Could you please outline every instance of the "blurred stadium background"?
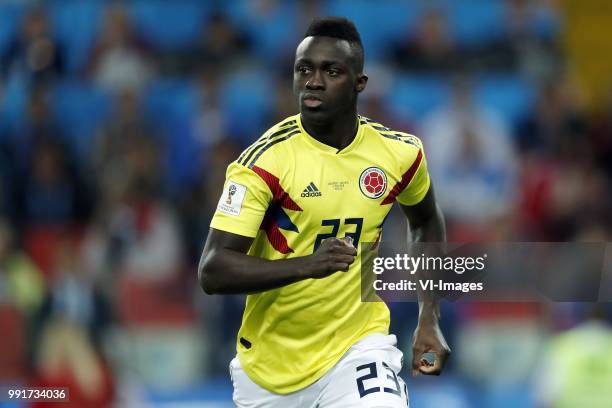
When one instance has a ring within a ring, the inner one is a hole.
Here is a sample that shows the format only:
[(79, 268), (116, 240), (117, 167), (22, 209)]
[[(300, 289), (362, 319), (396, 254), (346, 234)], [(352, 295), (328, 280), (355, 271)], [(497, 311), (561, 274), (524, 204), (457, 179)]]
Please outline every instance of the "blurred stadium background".
[[(69, 384), (74, 407), (128, 406), (231, 407), (231, 388), (227, 371), (244, 302), (242, 296), (205, 296), (196, 283), (196, 265), (229, 162), (267, 127), (297, 110), (291, 94), (293, 52), (308, 22), (317, 15), (342, 15), (354, 20), (364, 40), (370, 84), (361, 99), (360, 113), (423, 138), (452, 241), (612, 241), (612, 5), (607, 0), (442, 0), (438, 1), (360, 0), (301, 1), (293, 0), (139, 0), (119, 2), (95, 0), (11, 1), (0, 1), (0, 384), (47, 385)], [(413, 407), (612, 407), (612, 338), (608, 304), (458, 304), (444, 304), (442, 326), (455, 353), (441, 378), (407, 378)], [(414, 304), (393, 304), (393, 329), (408, 354), (417, 311)], [(384, 237), (388, 240), (404, 240), (404, 221), (395, 212)]]

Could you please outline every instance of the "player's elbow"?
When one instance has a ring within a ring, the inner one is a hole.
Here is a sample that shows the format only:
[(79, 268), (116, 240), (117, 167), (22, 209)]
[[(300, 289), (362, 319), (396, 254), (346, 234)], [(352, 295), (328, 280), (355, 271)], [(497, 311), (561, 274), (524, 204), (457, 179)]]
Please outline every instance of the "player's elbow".
[(213, 275), (206, 271), (205, 269), (199, 271), (199, 282), (201, 287), (206, 294), (210, 295), (217, 294), (221, 293), (221, 287), (218, 282)]
[(200, 286), (204, 291), (208, 295), (217, 294), (222, 292), (222, 286), (218, 278), (217, 268), (215, 266), (214, 254), (206, 252), (202, 254), (198, 268), (198, 279)]

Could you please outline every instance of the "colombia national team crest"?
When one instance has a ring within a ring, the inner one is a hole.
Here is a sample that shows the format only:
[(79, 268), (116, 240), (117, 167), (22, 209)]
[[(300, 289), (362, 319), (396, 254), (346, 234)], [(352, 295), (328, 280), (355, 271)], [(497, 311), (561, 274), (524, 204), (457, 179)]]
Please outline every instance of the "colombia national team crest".
[(382, 169), (375, 167), (369, 167), (362, 172), (359, 179), (359, 184), (361, 192), (367, 197), (372, 199), (376, 199), (380, 197), (385, 193), (387, 186), (387, 179), (386, 175)]

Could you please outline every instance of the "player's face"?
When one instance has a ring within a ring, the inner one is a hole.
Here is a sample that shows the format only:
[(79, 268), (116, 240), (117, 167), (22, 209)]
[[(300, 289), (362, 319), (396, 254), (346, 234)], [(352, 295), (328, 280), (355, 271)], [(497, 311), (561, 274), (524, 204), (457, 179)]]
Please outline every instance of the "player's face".
[(349, 42), (329, 37), (307, 37), (299, 45), (296, 51), (294, 70), (293, 90), (298, 99), (301, 113), (303, 117), (319, 120), (332, 119), (347, 111), (354, 110), (356, 105), (357, 95), (365, 87), (366, 77), (356, 71), (353, 52)]

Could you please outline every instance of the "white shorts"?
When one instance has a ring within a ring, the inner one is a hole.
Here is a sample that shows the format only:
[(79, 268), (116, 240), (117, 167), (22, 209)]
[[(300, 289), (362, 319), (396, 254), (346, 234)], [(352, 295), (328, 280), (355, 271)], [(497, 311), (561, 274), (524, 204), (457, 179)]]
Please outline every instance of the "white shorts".
[(253, 382), (243, 370), (237, 357), (230, 362), (230, 373), (234, 389), (233, 400), (237, 407), (242, 408), (357, 408), (408, 408), (407, 388), (404, 382), (398, 375), (402, 367), (403, 353), (396, 346), (396, 336), (375, 334), (366, 337), (352, 346), (338, 362), (320, 379), (306, 388), (290, 394), (283, 395), (272, 393)]

